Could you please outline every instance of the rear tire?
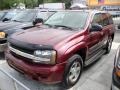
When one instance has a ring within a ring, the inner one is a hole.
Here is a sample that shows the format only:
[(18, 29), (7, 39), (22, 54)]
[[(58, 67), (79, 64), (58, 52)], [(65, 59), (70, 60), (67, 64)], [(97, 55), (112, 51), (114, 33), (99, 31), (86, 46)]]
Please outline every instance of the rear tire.
[(108, 54), (109, 53), (111, 49), (113, 39), (112, 41), (112, 37), (109, 37), (107, 42), (105, 50), (106, 50), (106, 53), (104, 54)]
[(63, 78), (63, 84), (64, 88), (68, 88), (66, 89), (70, 88), (76, 84), (80, 78), (82, 71), (82, 63), (83, 61), (80, 55), (74, 54), (76, 55), (74, 55), (69, 59), (67, 64), (66, 67)]

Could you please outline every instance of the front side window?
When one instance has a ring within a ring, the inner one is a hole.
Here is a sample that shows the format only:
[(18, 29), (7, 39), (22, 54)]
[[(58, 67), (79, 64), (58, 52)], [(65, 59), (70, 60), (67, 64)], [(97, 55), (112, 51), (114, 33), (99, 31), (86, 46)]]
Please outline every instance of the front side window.
[(97, 13), (99, 14), (95, 14), (93, 18), (92, 24), (97, 24), (102, 25), (101, 14)]
[(64, 26), (74, 28), (84, 28), (88, 17), (88, 13), (87, 12), (79, 11), (65, 11), (67, 12), (64, 11), (62, 12), (58, 12), (51, 16), (45, 23), (46, 24), (52, 25), (55, 26)]

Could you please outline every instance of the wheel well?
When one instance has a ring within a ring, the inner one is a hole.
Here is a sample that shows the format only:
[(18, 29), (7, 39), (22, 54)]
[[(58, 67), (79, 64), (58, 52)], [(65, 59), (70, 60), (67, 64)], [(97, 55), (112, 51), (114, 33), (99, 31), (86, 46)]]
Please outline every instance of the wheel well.
[(86, 50), (87, 52), (86, 48), (84, 48), (79, 50), (75, 53), (81, 56), (83, 60), (83, 63), (85, 61), (86, 57)]
[(113, 41), (114, 39), (114, 33), (111, 35), (112, 39)]

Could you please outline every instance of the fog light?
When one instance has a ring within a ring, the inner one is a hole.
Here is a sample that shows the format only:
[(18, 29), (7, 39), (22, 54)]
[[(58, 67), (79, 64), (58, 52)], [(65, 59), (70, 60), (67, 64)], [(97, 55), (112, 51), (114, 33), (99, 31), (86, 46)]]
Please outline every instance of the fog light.
[(0, 38), (5, 38), (5, 33), (4, 32), (0, 32)]

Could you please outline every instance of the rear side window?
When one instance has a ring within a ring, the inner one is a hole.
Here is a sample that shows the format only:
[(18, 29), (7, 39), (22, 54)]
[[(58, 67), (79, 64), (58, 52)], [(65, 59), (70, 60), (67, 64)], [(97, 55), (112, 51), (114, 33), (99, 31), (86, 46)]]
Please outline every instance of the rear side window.
[(101, 16), (103, 20), (103, 26), (107, 26), (108, 25), (113, 24), (112, 16), (111, 15), (106, 13), (102, 13), (101, 15), (103, 16)]
[(113, 24), (113, 20), (111, 15), (108, 15), (109, 23), (109, 24)]
[(91, 23), (96, 23), (100, 25), (105, 26), (112, 24), (113, 24), (112, 16), (108, 14), (104, 13), (98, 13), (94, 15), (93, 22)]

